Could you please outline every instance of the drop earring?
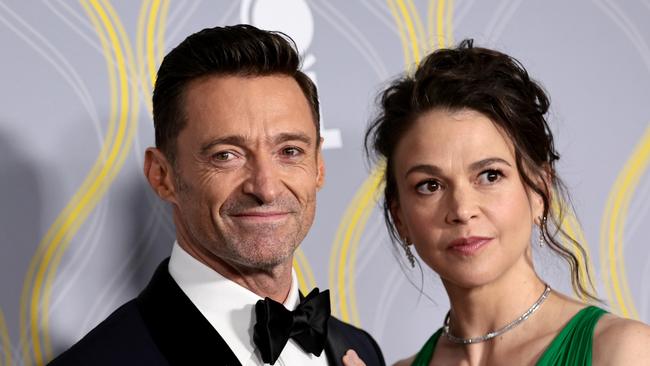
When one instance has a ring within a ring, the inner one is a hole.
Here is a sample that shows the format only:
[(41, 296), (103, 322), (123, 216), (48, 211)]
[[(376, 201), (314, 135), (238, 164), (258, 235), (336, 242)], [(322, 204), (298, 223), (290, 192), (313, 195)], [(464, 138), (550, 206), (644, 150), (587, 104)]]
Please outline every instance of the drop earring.
[(404, 238), (401, 243), (411, 267), (414, 268), (415, 266), (415, 257), (410, 249), (410, 242), (408, 238)]
[(542, 228), (546, 226), (546, 222), (547, 220), (546, 216), (542, 216), (540, 219), (540, 223), (538, 227), (538, 243), (540, 247), (544, 247), (546, 241), (544, 235), (543, 230)]

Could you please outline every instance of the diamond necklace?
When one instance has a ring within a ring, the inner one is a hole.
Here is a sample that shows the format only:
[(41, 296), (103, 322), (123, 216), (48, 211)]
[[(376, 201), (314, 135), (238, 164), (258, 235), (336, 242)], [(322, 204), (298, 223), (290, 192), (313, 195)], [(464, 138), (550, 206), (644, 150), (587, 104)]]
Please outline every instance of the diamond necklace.
[(462, 344), (472, 344), (486, 341), (498, 336), (510, 330), (518, 325), (525, 320), (536, 311), (547, 298), (551, 290), (549, 285), (545, 283), (545, 289), (542, 294), (529, 309), (516, 319), (499, 329), (477, 337), (465, 338), (457, 337), (451, 334), (449, 325), (450, 317), (450, 310), (447, 314), (444, 321), (443, 329), (443, 333), (447, 338), (447, 339), (453, 343)]

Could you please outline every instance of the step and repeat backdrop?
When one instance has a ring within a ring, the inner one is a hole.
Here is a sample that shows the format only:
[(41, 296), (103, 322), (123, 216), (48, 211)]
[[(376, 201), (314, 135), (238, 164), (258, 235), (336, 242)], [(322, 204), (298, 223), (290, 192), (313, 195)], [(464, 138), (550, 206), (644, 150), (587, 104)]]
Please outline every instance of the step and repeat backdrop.
[[(389, 363), (415, 352), (442, 321), (449, 306), (440, 280), (430, 272), (402, 268), (388, 238), (377, 202), (378, 170), (364, 159), (362, 147), (363, 130), (376, 112), (375, 97), (388, 81), (414, 66), (428, 52), (472, 37), (477, 45), (497, 48), (519, 59), (552, 96), (552, 107), (549, 118), (561, 156), (559, 170), (572, 194), (576, 212), (565, 225), (586, 247), (598, 294), (611, 312), (650, 322), (650, 178), (647, 169), (650, 158), (650, 5), (650, 0), (619, 2), (611, 0), (545, 1), (499, 0), (361, 0), (355, 1), (261, 0), (226, 1), (174, 0), (113, 1), (105, 0), (0, 1), (0, 365), (42, 365), (83, 336), (120, 304), (135, 296), (148, 281), (156, 265), (169, 254), (175, 236), (169, 207), (153, 196), (142, 174), (143, 150), (153, 144), (151, 94), (156, 71), (163, 55), (189, 34), (210, 26), (245, 23), (290, 34), (301, 49), (303, 68), (319, 87), (322, 105), (326, 184), (319, 194), (316, 222), (294, 260), (301, 288), (331, 288), (333, 314), (370, 332), (381, 345)], [(537, 270), (554, 288), (571, 293), (568, 269), (547, 250), (534, 247)]]

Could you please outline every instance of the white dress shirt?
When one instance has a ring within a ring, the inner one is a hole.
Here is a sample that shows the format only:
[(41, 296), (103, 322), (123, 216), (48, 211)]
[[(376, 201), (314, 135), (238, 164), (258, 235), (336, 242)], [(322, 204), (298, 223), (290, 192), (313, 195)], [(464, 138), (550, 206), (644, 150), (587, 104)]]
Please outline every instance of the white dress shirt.
[[(173, 247), (168, 269), (171, 276), (191, 301), (225, 341), (243, 366), (254, 366), (267, 365), (262, 361), (260, 353), (253, 341), (253, 327), (256, 321), (255, 304), (261, 297), (236, 283), (224, 277), (190, 255), (175, 242)], [(318, 357), (302, 350), (294, 340), (290, 339), (274, 365), (286, 366), (299, 365), (327, 366), (325, 351)], [(291, 311), (299, 304), (299, 293), (296, 275), (292, 270), (292, 284), (287, 298), (283, 305)]]

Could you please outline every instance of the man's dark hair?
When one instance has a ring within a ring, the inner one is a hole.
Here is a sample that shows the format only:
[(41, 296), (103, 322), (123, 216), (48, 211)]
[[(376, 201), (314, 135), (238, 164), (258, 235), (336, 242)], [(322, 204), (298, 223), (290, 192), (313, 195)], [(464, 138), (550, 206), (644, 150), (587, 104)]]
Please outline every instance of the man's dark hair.
[(317, 141), (320, 140), (320, 121), (318, 96), (316, 87), (309, 77), (300, 70), (300, 58), (294, 40), (280, 32), (264, 31), (250, 25), (237, 25), (233, 26), (207, 28), (189, 36), (165, 56), (158, 72), (153, 94), (153, 115), (156, 147), (160, 149), (173, 164), (175, 160), (177, 136), (187, 123), (183, 100), (185, 90), (191, 81), (208, 75), (263, 76), (277, 74), (286, 75), (294, 78), (305, 96), (311, 108), (317, 135)]
[[(414, 74), (406, 75), (392, 82), (380, 96), (380, 112), (370, 125), (365, 136), (365, 146), (368, 156), (374, 155), (385, 159), (384, 215), (392, 242), (397, 244), (400, 239), (390, 213), (391, 203), (399, 199), (394, 168), (394, 154), (397, 145), (419, 116), (435, 109), (458, 111), (466, 109), (476, 111), (490, 118), (501, 131), (505, 132), (514, 146), (516, 165), (523, 183), (530, 189), (540, 195), (543, 201), (543, 217), (550, 220), (540, 222), (541, 234), (552, 250), (566, 260), (571, 270), (573, 287), (576, 293), (588, 299), (599, 300), (582, 282), (592, 284), (587, 265), (584, 269), (578, 255), (587, 263), (585, 249), (561, 227), (567, 210), (570, 206), (570, 198), (564, 185), (556, 173), (555, 163), (560, 157), (554, 146), (554, 139), (545, 117), (550, 105), (549, 98), (541, 86), (531, 78), (521, 63), (508, 55), (494, 50), (473, 46), (473, 40), (463, 40), (456, 48), (435, 50), (419, 64)], [(559, 204), (555, 208), (552, 203), (553, 195)]]

